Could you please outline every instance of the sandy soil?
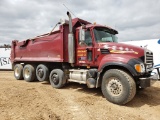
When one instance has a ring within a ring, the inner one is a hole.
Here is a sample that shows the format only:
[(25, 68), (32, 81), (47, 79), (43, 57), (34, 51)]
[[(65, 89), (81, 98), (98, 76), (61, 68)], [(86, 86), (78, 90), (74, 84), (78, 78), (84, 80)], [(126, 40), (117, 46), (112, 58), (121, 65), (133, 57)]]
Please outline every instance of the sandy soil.
[(125, 106), (121, 106), (113, 104), (107, 101), (103, 96), (100, 89), (89, 89), (86, 85), (82, 85), (74, 83), (70, 83), (66, 85), (63, 89), (55, 89), (47, 82), (32, 82), (28, 83), (24, 81), (15, 80), (14, 76), (12, 71), (0, 71), (0, 120), (72, 120), (70, 119), (77, 120), (113, 120), (111, 119), (120, 120), (160, 120), (160, 82), (155, 82), (151, 87), (137, 93), (134, 99)]

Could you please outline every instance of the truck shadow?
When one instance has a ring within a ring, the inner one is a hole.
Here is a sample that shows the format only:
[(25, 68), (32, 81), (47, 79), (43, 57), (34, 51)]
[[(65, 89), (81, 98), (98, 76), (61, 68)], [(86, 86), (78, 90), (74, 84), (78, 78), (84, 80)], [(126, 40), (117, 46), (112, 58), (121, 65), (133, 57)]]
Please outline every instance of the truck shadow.
[[(71, 83), (67, 83), (62, 89), (72, 89), (76, 91), (81, 92), (88, 94), (95, 95), (95, 96), (99, 96), (103, 97), (103, 95), (101, 91), (101, 88), (88, 88), (87, 85), (83, 84), (75, 83), (69, 82)], [(49, 81), (44, 81), (46, 82), (42, 82), (43, 85), (51, 85)]]
[[(155, 87), (153, 86), (149, 88), (147, 88), (143, 90), (138, 91), (135, 96), (130, 102), (125, 105), (127, 107), (140, 107), (144, 105), (155, 106), (156, 106), (160, 105), (160, 89), (159, 87)], [(87, 85), (76, 83), (67, 83), (65, 87), (61, 88), (64, 89), (72, 89), (72, 90), (84, 93), (91, 95), (92, 95), (103, 98), (106, 100), (101, 91), (101, 88), (88, 88)], [(41, 83), (45, 85), (50, 85), (50, 83), (46, 81), (46, 82)]]
[[(153, 87), (152, 85), (152, 87), (144, 89), (145, 90), (138, 91), (133, 99), (134, 100), (132, 100), (124, 106), (129, 107), (140, 107), (144, 105), (149, 105), (150, 107), (152, 106), (156, 106), (160, 105), (160, 88), (158, 87)], [(77, 91), (82, 92), (88, 94), (94, 95), (99, 97), (103, 97), (106, 100), (102, 93), (100, 88), (92, 88), (94, 89), (89, 88), (85, 85), (72, 83), (70, 83), (64, 88), (69, 89), (75, 89)]]
[(140, 107), (144, 105), (149, 105), (150, 107), (155, 106), (156, 106), (160, 105), (160, 88), (158, 87), (153, 87), (152, 85), (152, 87), (144, 89), (145, 90), (138, 91), (136, 95), (133, 99), (132, 101), (127, 104), (126, 105), (126, 106), (131, 107)]
[(103, 97), (103, 95), (100, 88), (88, 88), (87, 85), (76, 83), (69, 83), (63, 88), (68, 89), (74, 89), (76, 91), (81, 92), (92, 95), (98, 96), (101, 97), (99, 96)]

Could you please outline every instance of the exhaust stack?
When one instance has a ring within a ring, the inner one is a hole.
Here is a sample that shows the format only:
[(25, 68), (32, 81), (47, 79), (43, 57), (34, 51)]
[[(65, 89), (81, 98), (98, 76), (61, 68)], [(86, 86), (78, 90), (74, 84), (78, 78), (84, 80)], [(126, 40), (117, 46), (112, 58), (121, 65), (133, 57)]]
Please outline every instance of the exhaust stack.
[(72, 19), (71, 15), (67, 10), (67, 14), (69, 18), (69, 32), (72, 33), (73, 33), (72, 26)]
[(68, 62), (72, 64), (73, 63), (75, 63), (75, 43), (74, 38), (73, 31), (72, 27), (73, 29), (72, 22), (72, 18), (70, 13), (68, 11), (67, 14), (69, 18), (69, 28), (68, 41), (68, 60), (69, 58)]

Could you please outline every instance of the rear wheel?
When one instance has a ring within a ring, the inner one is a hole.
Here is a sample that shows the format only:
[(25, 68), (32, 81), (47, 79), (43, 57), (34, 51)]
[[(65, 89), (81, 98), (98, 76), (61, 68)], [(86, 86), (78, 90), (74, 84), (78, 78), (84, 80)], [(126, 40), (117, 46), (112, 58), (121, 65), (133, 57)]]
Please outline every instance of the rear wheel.
[(41, 64), (37, 66), (36, 71), (36, 75), (38, 80), (41, 81), (47, 81), (49, 78), (49, 72), (48, 67), (42, 64)]
[(60, 88), (64, 86), (66, 82), (66, 79), (64, 73), (61, 69), (55, 69), (51, 71), (49, 79), (52, 86), (52, 87), (56, 88)]
[(25, 65), (23, 69), (23, 76), (25, 81), (30, 82), (34, 81), (36, 78), (35, 70), (34, 66), (33, 66), (29, 64), (27, 65)]
[(17, 80), (22, 80), (23, 78), (23, 66), (20, 64), (16, 64), (14, 67), (14, 75)]
[(136, 93), (136, 86), (135, 82), (131, 76), (125, 72), (121, 70), (116, 69), (112, 69), (105, 72), (107, 73), (104, 74), (101, 87), (103, 95), (107, 98), (106, 99), (113, 103), (123, 105), (121, 104), (125, 104), (131, 100), (132, 100)]

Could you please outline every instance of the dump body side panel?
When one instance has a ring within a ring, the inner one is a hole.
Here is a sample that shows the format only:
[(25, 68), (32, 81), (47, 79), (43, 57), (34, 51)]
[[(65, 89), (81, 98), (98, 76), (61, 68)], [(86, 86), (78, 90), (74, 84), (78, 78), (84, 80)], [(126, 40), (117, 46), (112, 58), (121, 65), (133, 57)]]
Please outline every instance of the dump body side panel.
[(12, 46), (12, 53), (11, 52), (12, 58), (12, 62), (23, 61), (38, 61), (55, 62), (63, 62), (64, 57), (63, 56), (63, 30), (59, 30), (52, 33), (52, 34), (47, 36), (36, 38), (31, 40), (27, 40), (20, 42), (15, 42), (14, 45), (15, 47)]

